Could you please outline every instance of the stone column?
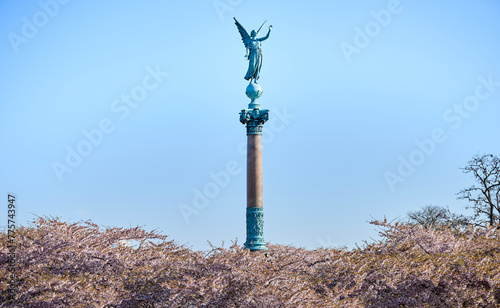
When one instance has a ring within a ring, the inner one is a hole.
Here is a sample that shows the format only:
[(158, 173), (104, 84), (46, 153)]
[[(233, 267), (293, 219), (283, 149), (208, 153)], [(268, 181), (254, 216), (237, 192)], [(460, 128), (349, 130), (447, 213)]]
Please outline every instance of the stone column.
[(263, 182), (262, 159), (262, 153), (261, 134), (251, 134), (247, 136), (247, 207), (263, 207)]
[(240, 113), (240, 122), (246, 126), (247, 136), (247, 197), (246, 220), (246, 237), (245, 248), (252, 250), (250, 251), (263, 250), (267, 250), (263, 235), (263, 182), (262, 159), (262, 147), (261, 138), (263, 125), (269, 118), (269, 110), (265, 109), (261, 110), (257, 100), (262, 94), (262, 89), (258, 84), (250, 83), (246, 91), (247, 96), (252, 100), (247, 109), (243, 109)]

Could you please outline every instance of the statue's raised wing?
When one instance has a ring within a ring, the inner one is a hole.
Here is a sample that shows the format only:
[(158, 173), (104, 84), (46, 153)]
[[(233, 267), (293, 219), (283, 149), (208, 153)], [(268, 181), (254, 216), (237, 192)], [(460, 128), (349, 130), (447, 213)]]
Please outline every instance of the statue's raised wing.
[(242, 40), (246, 48), (249, 48), (250, 40), (250, 36), (241, 24), (233, 17), (235, 21), (235, 23), (242, 38)]

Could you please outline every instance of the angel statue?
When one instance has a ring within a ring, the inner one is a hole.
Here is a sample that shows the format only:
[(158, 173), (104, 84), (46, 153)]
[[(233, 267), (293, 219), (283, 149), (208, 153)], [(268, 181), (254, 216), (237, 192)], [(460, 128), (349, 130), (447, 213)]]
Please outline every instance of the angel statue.
[(269, 28), (269, 30), (266, 36), (258, 39), (258, 34), (266, 22), (266, 20), (257, 31), (252, 30), (250, 36), (241, 24), (233, 17), (236, 25), (241, 36), (244, 44), (246, 48), (246, 53), (245, 57), (249, 60), (249, 66), (247, 72), (245, 76), (245, 80), (250, 80), (250, 83), (256, 83), (260, 76), (260, 72), (262, 64), (262, 59), (261, 42), (269, 38), (270, 33), (272, 28), (272, 24)]

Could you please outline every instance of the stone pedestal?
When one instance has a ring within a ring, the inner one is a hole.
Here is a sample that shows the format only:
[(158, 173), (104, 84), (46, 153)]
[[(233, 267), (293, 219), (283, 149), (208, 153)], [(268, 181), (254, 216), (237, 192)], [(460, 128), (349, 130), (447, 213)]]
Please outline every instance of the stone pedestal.
[(265, 109), (261, 110), (260, 105), (257, 100), (263, 93), (262, 89), (258, 84), (250, 83), (246, 91), (247, 96), (252, 100), (248, 108), (240, 111), (240, 122), (246, 126), (247, 136), (247, 198), (246, 221), (246, 229), (247, 235), (245, 244), (245, 248), (252, 250), (250, 251), (261, 250), (267, 250), (263, 235), (263, 182), (262, 159), (262, 145), (261, 138), (263, 125), (269, 118), (269, 110)]

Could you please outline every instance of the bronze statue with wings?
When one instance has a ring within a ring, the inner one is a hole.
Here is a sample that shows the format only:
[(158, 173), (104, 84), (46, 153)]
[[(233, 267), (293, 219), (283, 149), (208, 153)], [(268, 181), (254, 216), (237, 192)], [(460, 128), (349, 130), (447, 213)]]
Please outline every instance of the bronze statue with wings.
[(252, 83), (252, 82), (256, 83), (260, 76), (260, 72), (262, 64), (262, 57), (261, 42), (269, 38), (270, 33), (272, 28), (272, 24), (269, 28), (269, 30), (266, 36), (258, 39), (258, 35), (263, 26), (264, 26), (265, 22), (262, 25), (257, 31), (252, 30), (250, 36), (241, 24), (233, 17), (236, 25), (241, 36), (244, 44), (246, 48), (246, 53), (245, 57), (249, 60), (249, 66), (246, 74), (244, 78)]

